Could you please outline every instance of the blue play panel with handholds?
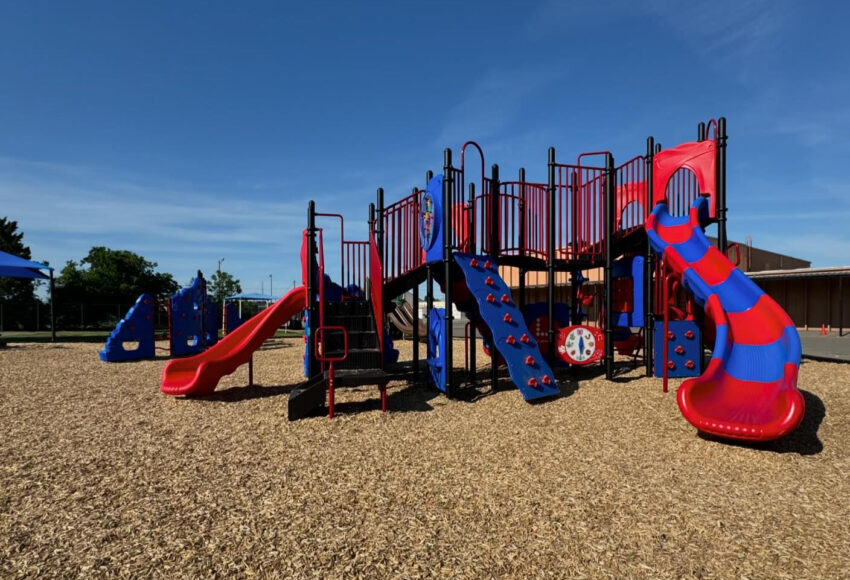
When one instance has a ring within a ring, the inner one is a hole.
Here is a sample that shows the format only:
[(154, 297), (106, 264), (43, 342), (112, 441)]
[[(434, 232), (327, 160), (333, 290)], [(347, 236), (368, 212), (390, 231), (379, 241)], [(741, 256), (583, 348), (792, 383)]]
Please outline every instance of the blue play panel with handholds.
[(510, 376), (526, 401), (556, 396), (560, 394), (553, 371), (545, 361), (531, 332), (526, 325), (521, 312), (513, 300), (508, 286), (500, 276), (494, 259), (485, 255), (457, 253), (453, 256), (464, 274), (467, 287), (478, 304), (480, 318), (492, 332), (493, 343), (506, 362)]
[[(147, 294), (142, 294), (109, 336), (103, 349), (99, 351), (99, 358), (105, 362), (120, 362), (154, 358), (155, 349), (154, 336), (153, 305), (153, 298)], [(137, 348), (130, 350), (125, 347), (125, 343), (138, 343)]]

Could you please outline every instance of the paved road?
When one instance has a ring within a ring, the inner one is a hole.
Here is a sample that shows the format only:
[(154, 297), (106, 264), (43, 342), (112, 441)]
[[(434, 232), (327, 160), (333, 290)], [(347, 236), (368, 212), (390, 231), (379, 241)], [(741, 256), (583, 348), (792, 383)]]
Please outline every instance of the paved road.
[(846, 331), (843, 337), (839, 337), (837, 331), (834, 331), (829, 334), (822, 336), (819, 331), (811, 330), (813, 331), (799, 331), (804, 356), (827, 360), (834, 360), (850, 362), (850, 332)]

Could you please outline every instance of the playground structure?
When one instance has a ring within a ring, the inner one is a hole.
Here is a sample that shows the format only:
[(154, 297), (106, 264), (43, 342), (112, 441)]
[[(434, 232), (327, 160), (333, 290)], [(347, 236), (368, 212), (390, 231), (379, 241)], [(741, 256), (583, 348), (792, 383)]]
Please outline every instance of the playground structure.
[[(664, 150), (649, 137), (646, 152), (617, 166), (610, 151), (583, 153), (572, 163), (558, 162), (554, 148), (549, 148), (546, 183), (528, 181), (522, 168), (516, 181), (501, 180), (498, 164), (486, 176), (483, 150), (471, 141), (461, 147), (459, 166), (454, 166), (451, 149), (445, 149), (442, 175), (426, 174), (426, 185), (386, 206), (381, 187), (369, 211), (367, 241), (345, 240), (343, 215), (317, 212), (311, 200), (301, 253), (303, 286), (288, 293), (269, 313), (258, 315), (204, 354), (170, 363), (163, 371), (162, 391), (169, 394), (200, 395), (211, 393), (220, 377), (236, 369), (287, 318), (305, 309), (305, 380), (289, 396), (289, 419), (304, 417), (327, 404), (330, 417), (334, 414), (334, 389), (341, 386), (378, 385), (385, 411), (387, 382), (398, 379), (418, 381), (423, 370), (419, 355), (420, 332), (413, 332), (413, 358), (409, 363), (393, 363), (387, 353), (386, 322), (396, 297), (412, 292), (412, 328), (419, 327), (419, 285), (426, 283), (428, 346), (426, 377), (450, 398), (467, 386), (476, 386), (475, 337), (480, 334), (491, 355), (491, 385), (496, 388), (498, 363), (505, 363), (512, 381), (527, 401), (559, 396), (554, 363), (578, 365), (600, 362), (609, 381), (615, 374), (615, 350), (643, 361), (648, 377), (659, 358), (665, 391), (669, 375), (698, 374), (703, 367), (703, 337), (714, 331), (714, 353), (704, 374), (683, 382), (677, 400), (684, 415), (698, 430), (731, 439), (769, 440), (791, 432), (803, 417), (803, 399), (796, 387), (800, 340), (785, 313), (737, 270), (726, 257), (726, 121), (722, 118), (698, 125), (698, 140)], [(601, 269), (603, 305), (597, 327), (583, 323), (582, 271)], [(546, 312), (526, 321), (525, 275), (535, 271), (547, 273)], [(340, 284), (327, 276), (323, 232), (316, 220), (339, 220)], [(467, 332), (467, 371), (463, 376), (453, 367), (453, 308), (465, 314), (473, 331)], [(556, 302), (556, 276), (568, 272), (571, 280), (568, 304)], [(516, 301), (500, 273), (500, 266), (519, 269)], [(709, 247), (702, 228), (717, 225), (718, 249)], [(433, 309), (435, 283), (443, 289), (445, 309)], [(671, 286), (689, 292), (684, 311)], [(466, 167), (466, 152), (476, 152), (481, 163)], [(653, 332), (658, 318), (663, 320), (660, 345)], [(675, 342), (680, 331), (690, 343)], [(555, 314), (566, 307), (569, 317)]]
[[(206, 292), (206, 282), (200, 270), (188, 287), (178, 290), (166, 303), (168, 331), (169, 352), (171, 356), (191, 356), (199, 353), (218, 343), (218, 317), (217, 304)], [(142, 294), (109, 336), (104, 347), (98, 354), (103, 362), (122, 362), (155, 358), (155, 337), (154, 319), (157, 303), (149, 294)], [(232, 332), (243, 323), (235, 308), (225, 306), (225, 333)], [(127, 347), (131, 342), (137, 346), (132, 349)]]

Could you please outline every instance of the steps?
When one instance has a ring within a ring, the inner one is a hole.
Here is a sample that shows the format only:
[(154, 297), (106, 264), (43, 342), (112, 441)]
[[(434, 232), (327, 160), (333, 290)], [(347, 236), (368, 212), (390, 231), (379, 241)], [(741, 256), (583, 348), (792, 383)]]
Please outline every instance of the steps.
[[(334, 363), (334, 387), (354, 387), (366, 385), (380, 385), (385, 408), (385, 386), (389, 379), (383, 368), (383, 358), (370, 302), (363, 300), (349, 300), (340, 302), (328, 302), (323, 305), (324, 315), (324, 328), (322, 339), (324, 343), (325, 355), (329, 358), (345, 358)], [(302, 383), (290, 393), (288, 404), (288, 419), (294, 420), (314, 414), (317, 409), (324, 406), (328, 387), (329, 374), (326, 363), (325, 372)], [(341, 327), (346, 330), (347, 340), (347, 354), (344, 334), (340, 331), (328, 327)]]

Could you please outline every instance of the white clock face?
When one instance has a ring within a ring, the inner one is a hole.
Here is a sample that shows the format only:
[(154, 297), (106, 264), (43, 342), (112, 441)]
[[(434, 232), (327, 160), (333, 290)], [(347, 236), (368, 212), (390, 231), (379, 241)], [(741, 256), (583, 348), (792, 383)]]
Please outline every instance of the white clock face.
[(574, 360), (578, 362), (582, 362), (590, 358), (596, 350), (596, 340), (592, 332), (584, 328), (575, 328), (568, 333), (563, 347), (565, 352)]

